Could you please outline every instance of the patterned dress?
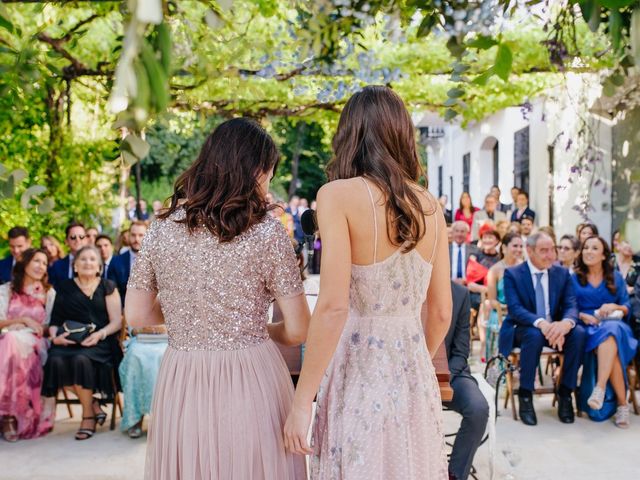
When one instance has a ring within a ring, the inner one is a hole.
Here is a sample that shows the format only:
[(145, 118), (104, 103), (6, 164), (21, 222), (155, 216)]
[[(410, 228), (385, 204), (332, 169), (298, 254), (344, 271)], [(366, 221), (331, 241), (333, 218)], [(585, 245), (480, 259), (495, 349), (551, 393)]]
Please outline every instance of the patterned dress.
[[(385, 260), (376, 263), (376, 253), (372, 265), (352, 267), (350, 290), (350, 313), (335, 353), (319, 389), (312, 439), (311, 478), (315, 480), (355, 480), (394, 479), (447, 480), (448, 475), (442, 428), (442, 408), (437, 378), (426, 344), (420, 313), (426, 296), (433, 265), (424, 260), (415, 249), (403, 255), (401, 248)], [(375, 241), (377, 246), (377, 223)]]
[[(0, 335), (0, 416), (14, 416), (17, 420), (17, 431), (19, 438), (26, 439), (42, 436), (53, 428), (53, 412), (45, 408), (41, 396), (41, 388), (43, 380), (43, 365), (47, 357), (48, 341), (42, 337), (38, 337), (29, 330), (8, 330)], [(56, 292), (52, 288), (46, 293), (41, 284), (35, 284), (28, 292), (20, 293), (13, 292), (9, 283), (0, 286), (0, 320), (28, 317), (44, 325), (48, 324)]]

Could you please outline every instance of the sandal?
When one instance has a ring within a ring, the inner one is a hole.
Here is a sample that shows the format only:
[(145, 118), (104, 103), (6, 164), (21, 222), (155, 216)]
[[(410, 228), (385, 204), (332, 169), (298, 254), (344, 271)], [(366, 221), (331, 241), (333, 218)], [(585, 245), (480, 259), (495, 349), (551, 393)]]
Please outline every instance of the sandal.
[(17, 422), (15, 417), (10, 417), (8, 416), (3, 419), (3, 425), (2, 430), (4, 438), (7, 441), (13, 443), (17, 442), (18, 438), (19, 438), (17, 430)]
[[(95, 418), (98, 425), (102, 426), (105, 422), (106, 421), (107, 415), (101, 408), (98, 400), (94, 398), (93, 402), (93, 406)], [(96, 405), (98, 410), (96, 413)]]
[(82, 420), (94, 420), (94, 424), (92, 429), (86, 428), (81, 428), (76, 432), (75, 437), (76, 440), (86, 440), (90, 438), (95, 434), (97, 421), (95, 416), (91, 416), (87, 417), (82, 417)]

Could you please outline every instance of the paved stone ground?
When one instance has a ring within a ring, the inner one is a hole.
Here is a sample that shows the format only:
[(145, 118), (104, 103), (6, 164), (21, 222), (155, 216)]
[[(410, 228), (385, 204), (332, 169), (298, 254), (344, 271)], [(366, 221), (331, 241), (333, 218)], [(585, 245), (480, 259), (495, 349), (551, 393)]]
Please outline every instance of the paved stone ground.
[[(497, 422), (496, 472), (494, 478), (498, 480), (637, 480), (640, 476), (640, 467), (637, 460), (640, 450), (640, 417), (632, 415), (631, 428), (625, 431), (615, 427), (611, 421), (596, 423), (586, 418), (577, 418), (574, 425), (563, 425), (557, 419), (555, 409), (551, 407), (551, 395), (546, 395), (534, 399), (539, 422), (537, 427), (528, 427), (512, 419), (509, 411), (502, 411)], [(0, 440), (0, 480), (135, 480), (143, 478), (146, 437), (133, 441), (118, 430), (109, 431), (107, 422), (91, 440), (79, 442), (74, 440), (73, 435), (78, 426), (81, 411), (76, 407), (75, 419), (69, 419), (66, 408), (59, 407), (55, 430), (43, 438), (10, 444)], [(485, 443), (479, 450), (475, 462), (480, 480), (489, 480), (488, 447)], [(445, 431), (454, 432), (460, 419), (455, 413), (447, 412), (445, 416)]]

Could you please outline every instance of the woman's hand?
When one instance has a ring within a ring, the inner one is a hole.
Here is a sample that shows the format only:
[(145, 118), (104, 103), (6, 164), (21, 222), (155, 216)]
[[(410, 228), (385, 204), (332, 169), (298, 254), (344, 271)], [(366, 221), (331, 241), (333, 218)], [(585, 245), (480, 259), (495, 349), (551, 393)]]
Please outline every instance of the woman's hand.
[(585, 324), (590, 325), (597, 325), (601, 322), (598, 318), (593, 315), (588, 314), (584, 313), (580, 313), (580, 318)]
[(69, 334), (70, 333), (66, 332), (60, 335), (59, 335), (52, 338), (52, 342), (54, 345), (63, 346), (75, 345), (75, 342), (71, 341), (66, 338)]
[(307, 455), (313, 453), (307, 442), (307, 437), (311, 420), (312, 405), (302, 406), (298, 406), (294, 403), (285, 424), (284, 431), (284, 436), (285, 448), (293, 454)]
[(43, 329), (42, 325), (38, 322), (32, 319), (28, 318), (24, 318), (23, 317), (22, 322), (25, 327), (29, 328), (39, 337), (41, 337), (43, 333)]
[(606, 318), (610, 317), (613, 313), (614, 312), (620, 309), (620, 306), (614, 303), (608, 303), (602, 305), (599, 310), (599, 314), (600, 318)]
[(84, 339), (81, 343), (82, 346), (86, 347), (90, 347), (94, 346), (100, 342), (103, 338), (103, 334), (100, 330), (93, 333)]

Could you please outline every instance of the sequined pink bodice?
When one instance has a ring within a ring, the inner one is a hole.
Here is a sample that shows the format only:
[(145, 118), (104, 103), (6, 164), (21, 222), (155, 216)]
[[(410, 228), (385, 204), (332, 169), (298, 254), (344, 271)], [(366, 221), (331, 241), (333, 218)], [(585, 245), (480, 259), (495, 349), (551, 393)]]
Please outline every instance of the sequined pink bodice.
[(177, 212), (167, 219), (154, 222), (145, 236), (142, 248), (134, 264), (128, 287), (157, 292), (169, 335), (169, 346), (179, 350), (235, 350), (260, 344), (269, 338), (266, 327), (268, 307), (274, 298), (294, 295), (304, 292), (291, 242), (280, 222), (268, 216), (229, 243), (222, 243), (205, 228), (190, 235), (185, 225), (174, 221), (184, 216), (184, 212)]

